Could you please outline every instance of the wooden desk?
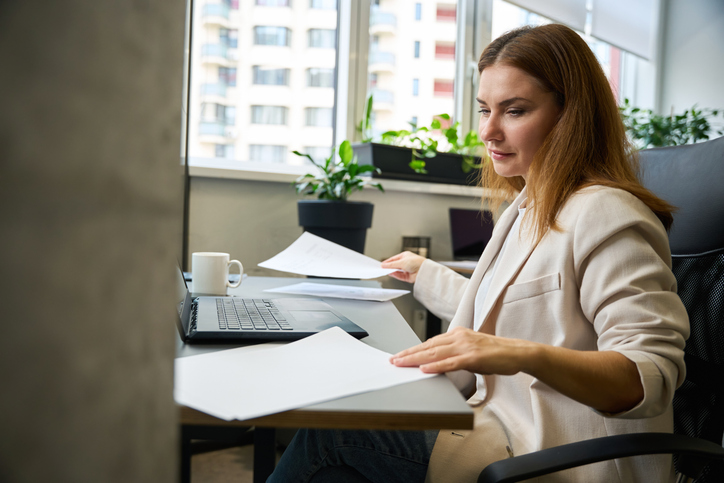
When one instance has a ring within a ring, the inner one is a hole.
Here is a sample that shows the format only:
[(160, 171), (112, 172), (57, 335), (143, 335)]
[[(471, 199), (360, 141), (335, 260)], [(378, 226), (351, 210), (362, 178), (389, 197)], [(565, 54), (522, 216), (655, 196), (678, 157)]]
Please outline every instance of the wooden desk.
[[(343, 398), (303, 408), (244, 421), (227, 422), (186, 407), (180, 407), (180, 422), (183, 428), (216, 427), (255, 427), (255, 449), (267, 454), (267, 458), (257, 460), (255, 451), (255, 481), (264, 481), (273, 468), (273, 431), (258, 431), (262, 428), (291, 427), (357, 429), (388, 429), (411, 430), (434, 429), (472, 429), (474, 413), (451, 382), (443, 375), (434, 378)], [(391, 302), (368, 302), (328, 298), (324, 300), (367, 331), (371, 335), (361, 340), (373, 347), (392, 353), (419, 343), (418, 338)], [(299, 278), (248, 277), (238, 289), (229, 289), (229, 294), (253, 298), (299, 297), (291, 295), (263, 293), (264, 289), (299, 283)], [(177, 357), (182, 357), (236, 347), (240, 345), (183, 344), (178, 338)], [(378, 282), (317, 279), (312, 279), (321, 283), (379, 286)]]

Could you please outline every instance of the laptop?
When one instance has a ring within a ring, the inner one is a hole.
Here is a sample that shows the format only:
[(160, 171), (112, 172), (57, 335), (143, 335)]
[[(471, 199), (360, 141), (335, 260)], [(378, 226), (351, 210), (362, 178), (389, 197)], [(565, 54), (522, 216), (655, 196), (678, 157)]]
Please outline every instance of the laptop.
[(192, 297), (180, 268), (177, 273), (178, 283), (177, 324), (182, 340), (187, 343), (200, 342), (265, 341), (288, 341), (300, 339), (335, 326), (342, 328), (351, 335), (359, 339), (369, 335), (365, 330), (355, 324), (322, 300), (309, 298), (253, 298), (210, 296)]
[(492, 213), (486, 210), (484, 211), (467, 209), (449, 208), (450, 220), (451, 239), (453, 252), (453, 259), (457, 261), (478, 261), (491, 237), (493, 229), (493, 218)]

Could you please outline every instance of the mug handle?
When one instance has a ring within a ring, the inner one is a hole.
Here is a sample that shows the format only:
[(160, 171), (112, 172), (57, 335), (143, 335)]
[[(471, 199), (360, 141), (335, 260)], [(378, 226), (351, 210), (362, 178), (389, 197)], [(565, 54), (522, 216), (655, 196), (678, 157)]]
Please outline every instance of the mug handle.
[(238, 265), (240, 273), (239, 281), (237, 283), (233, 284), (231, 284), (227, 279), (227, 286), (233, 288), (237, 288), (241, 284), (243, 277), (244, 270), (242, 265), (240, 261), (236, 260), (232, 260), (228, 262), (228, 266), (230, 266), (234, 264)]

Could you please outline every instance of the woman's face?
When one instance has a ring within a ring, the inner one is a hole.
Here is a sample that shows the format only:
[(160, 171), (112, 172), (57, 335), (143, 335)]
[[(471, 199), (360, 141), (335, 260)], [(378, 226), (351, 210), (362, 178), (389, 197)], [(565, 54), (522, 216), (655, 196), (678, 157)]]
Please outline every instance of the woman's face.
[(533, 77), (518, 68), (498, 64), (485, 68), (480, 75), (480, 85), (477, 98), (480, 108), (479, 134), (486, 147), (497, 174), (504, 177), (527, 176), (528, 170), (535, 154), (556, 123), (561, 111), (552, 93), (544, 91)]

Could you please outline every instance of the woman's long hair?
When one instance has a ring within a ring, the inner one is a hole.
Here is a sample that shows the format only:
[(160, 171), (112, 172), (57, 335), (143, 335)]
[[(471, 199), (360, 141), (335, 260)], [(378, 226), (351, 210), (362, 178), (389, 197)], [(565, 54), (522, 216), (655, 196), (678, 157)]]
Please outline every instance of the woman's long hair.
[[(535, 27), (524, 27), (509, 32), (494, 40), (482, 53), (478, 66), (480, 74), (486, 67), (501, 64), (519, 68), (536, 79), (544, 90), (552, 93), (561, 109), (559, 120), (536, 153), (527, 173), (528, 196), (533, 202), (533, 223), (535, 238), (538, 242), (549, 229), (557, 230), (556, 218), (560, 209), (574, 192), (586, 186), (601, 185), (619, 188), (632, 193), (652, 210), (668, 230), (672, 222), (673, 207), (642, 186), (637, 178), (638, 160), (634, 150), (628, 141), (614, 96), (602, 69), (594, 55), (583, 39), (570, 28), (557, 24)], [(495, 173), (492, 162), (488, 159), (481, 169), (481, 183), (483, 187), (501, 190), (510, 197), (527, 185), (522, 177), (503, 178)], [(501, 199), (485, 199), (494, 210), (500, 207)]]

